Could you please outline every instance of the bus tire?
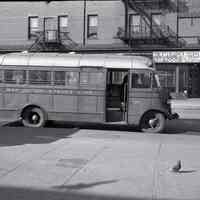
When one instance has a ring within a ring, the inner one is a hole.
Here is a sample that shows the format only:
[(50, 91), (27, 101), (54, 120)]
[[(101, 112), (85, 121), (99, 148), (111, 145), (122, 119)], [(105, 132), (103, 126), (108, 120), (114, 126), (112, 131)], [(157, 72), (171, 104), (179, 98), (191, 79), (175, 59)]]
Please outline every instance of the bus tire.
[(25, 127), (29, 127), (36, 128), (43, 127), (45, 124), (47, 120), (47, 117), (45, 113), (41, 108), (37, 107), (30, 107), (26, 108), (23, 112), (22, 117), (22, 122)]
[(160, 112), (154, 111), (150, 111), (152, 112), (149, 112), (145, 114), (144, 115), (141, 120), (140, 124), (140, 128), (142, 132), (155, 133), (159, 133), (163, 131), (164, 129), (166, 120), (164, 114), (163, 114)]

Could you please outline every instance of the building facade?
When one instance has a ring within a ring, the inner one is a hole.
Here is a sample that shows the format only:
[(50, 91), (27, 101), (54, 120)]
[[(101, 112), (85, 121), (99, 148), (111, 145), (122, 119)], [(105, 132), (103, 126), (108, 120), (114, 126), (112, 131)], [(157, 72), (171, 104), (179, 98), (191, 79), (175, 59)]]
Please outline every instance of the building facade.
[[(81, 0), (79, 1), (6, 1), (0, 3), (0, 50), (5, 51), (20, 51), (24, 50), (37, 51), (72, 51), (89, 50), (117, 52), (126, 51), (136, 53), (147, 53), (153, 56), (161, 78), (162, 85), (175, 93), (183, 93), (186, 89), (191, 97), (200, 97), (200, 90), (197, 85), (200, 84), (200, 67), (198, 59), (193, 63), (192, 58), (198, 55), (200, 47), (200, 14), (190, 12), (188, 1), (182, 0)], [(173, 62), (169, 61), (176, 55), (183, 55), (190, 55), (191, 59), (186, 61), (181, 61), (177, 59)], [(162, 57), (163, 61), (157, 60), (158, 56)]]

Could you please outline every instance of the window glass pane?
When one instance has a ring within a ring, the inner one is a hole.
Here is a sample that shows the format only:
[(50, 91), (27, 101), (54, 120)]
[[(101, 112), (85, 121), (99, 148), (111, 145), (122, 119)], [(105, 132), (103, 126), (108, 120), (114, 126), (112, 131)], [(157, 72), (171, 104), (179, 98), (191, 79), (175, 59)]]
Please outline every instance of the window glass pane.
[(88, 83), (89, 79), (88, 81), (89, 77), (89, 73), (87, 72), (81, 72), (80, 75), (80, 84), (88, 84)]
[(38, 17), (30, 17), (30, 27), (33, 28), (38, 28), (39, 26), (39, 21)]
[(152, 14), (152, 19), (156, 24), (160, 26), (161, 24), (162, 15), (160, 14)]
[(51, 72), (47, 71), (33, 70), (34, 71), (29, 71), (29, 80), (30, 84), (42, 84), (46, 85), (51, 83)]
[(112, 72), (112, 84), (116, 84), (121, 85), (123, 82), (124, 78), (127, 73), (128, 72), (114, 71), (116, 72)]
[(98, 16), (89, 16), (89, 26), (98, 26)]
[(66, 85), (75, 86), (77, 86), (79, 82), (79, 72), (66, 72)]
[(55, 72), (54, 73), (54, 81), (55, 85), (65, 85), (65, 72), (63, 71), (57, 71)]
[(35, 33), (36, 35), (36, 32), (40, 31), (39, 30), (39, 18), (35, 16), (36, 17), (29, 17), (29, 31), (28, 35), (29, 33), (28, 37), (31, 39), (36, 37)]
[(93, 16), (89, 15), (88, 18), (88, 35), (87, 33), (88, 38), (92, 39), (96, 39), (97, 38), (98, 26), (98, 18), (97, 14), (96, 16)]
[(25, 84), (26, 78), (26, 74), (25, 70), (5, 70), (5, 81), (6, 83), (17, 84)]
[(140, 24), (140, 15), (131, 15), (130, 18), (131, 18), (130, 21), (131, 25), (134, 26), (139, 26)]
[(63, 28), (68, 26), (68, 16), (60, 16), (59, 19), (59, 24), (60, 28)]
[(150, 72), (140, 72), (138, 73), (133, 73), (132, 76), (132, 88), (151, 88), (151, 76)]

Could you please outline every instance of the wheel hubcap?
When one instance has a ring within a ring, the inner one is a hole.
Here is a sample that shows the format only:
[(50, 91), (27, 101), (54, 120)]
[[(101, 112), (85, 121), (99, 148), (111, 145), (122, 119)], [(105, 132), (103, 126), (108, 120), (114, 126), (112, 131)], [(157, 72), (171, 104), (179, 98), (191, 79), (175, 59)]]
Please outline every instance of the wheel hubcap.
[(159, 119), (155, 118), (154, 119), (150, 119), (149, 122), (149, 126), (152, 128), (156, 128), (157, 127), (159, 123)]
[(38, 123), (40, 118), (39, 118), (38, 114), (34, 113), (36, 114), (34, 114), (31, 116), (31, 120), (33, 124), (37, 124)]

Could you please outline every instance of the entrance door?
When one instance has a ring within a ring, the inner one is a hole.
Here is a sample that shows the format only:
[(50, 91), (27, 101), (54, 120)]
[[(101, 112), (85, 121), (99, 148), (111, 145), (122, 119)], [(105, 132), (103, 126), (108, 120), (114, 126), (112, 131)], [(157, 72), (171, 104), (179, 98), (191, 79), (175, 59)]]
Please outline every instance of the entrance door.
[(108, 70), (107, 74), (107, 78), (106, 97), (106, 122), (121, 122), (126, 123), (127, 121), (127, 110), (128, 90), (128, 70), (115, 70), (111, 69), (113, 70)]

